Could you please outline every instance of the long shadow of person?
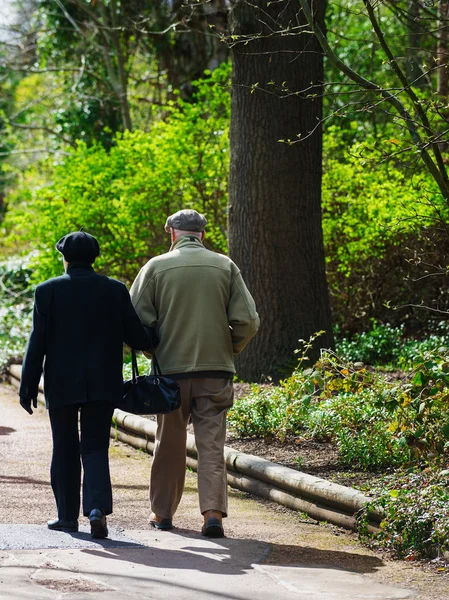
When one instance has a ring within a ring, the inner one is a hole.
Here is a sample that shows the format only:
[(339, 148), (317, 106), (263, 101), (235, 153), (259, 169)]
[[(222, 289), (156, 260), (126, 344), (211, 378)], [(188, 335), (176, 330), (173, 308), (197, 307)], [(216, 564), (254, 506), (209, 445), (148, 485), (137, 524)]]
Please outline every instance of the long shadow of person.
[[(105, 542), (104, 547), (108, 549), (107, 558), (159, 569), (195, 570), (204, 573), (230, 575), (239, 575), (253, 569), (255, 564), (262, 564), (280, 566), (303, 566), (345, 570), (362, 574), (375, 573), (384, 563), (379, 557), (345, 551), (323, 550), (306, 546), (299, 546), (271, 543), (250, 539), (235, 539), (225, 538), (214, 540), (206, 540), (196, 532), (188, 530), (176, 531), (177, 535), (167, 532), (145, 536), (135, 543), (142, 545), (133, 547), (129, 544), (112, 547)], [(82, 551), (89, 555), (105, 557), (103, 551), (89, 548)]]

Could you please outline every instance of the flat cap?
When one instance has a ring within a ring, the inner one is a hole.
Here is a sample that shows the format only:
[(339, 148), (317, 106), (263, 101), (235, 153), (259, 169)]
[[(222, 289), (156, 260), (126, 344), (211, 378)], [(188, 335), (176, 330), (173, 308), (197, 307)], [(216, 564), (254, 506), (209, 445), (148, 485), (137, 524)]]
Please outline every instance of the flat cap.
[(199, 232), (203, 232), (207, 224), (206, 218), (195, 210), (189, 209), (183, 209), (169, 216), (166, 221), (165, 227), (165, 231), (169, 232), (170, 228), (186, 231)]
[(73, 232), (66, 235), (59, 240), (56, 245), (56, 249), (63, 255), (67, 262), (78, 262), (93, 263), (100, 253), (99, 243), (95, 237), (81, 230), (82, 231)]

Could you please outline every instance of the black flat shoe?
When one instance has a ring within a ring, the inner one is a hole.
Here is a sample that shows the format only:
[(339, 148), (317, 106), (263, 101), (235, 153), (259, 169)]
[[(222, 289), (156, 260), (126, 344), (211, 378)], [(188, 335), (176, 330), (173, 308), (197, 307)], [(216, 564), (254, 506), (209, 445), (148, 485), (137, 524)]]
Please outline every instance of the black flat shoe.
[(159, 530), (169, 530), (173, 529), (172, 519), (170, 518), (164, 518), (160, 521), (152, 520), (150, 520), (150, 525), (155, 528)]
[(91, 534), (92, 538), (101, 539), (105, 539), (108, 535), (108, 530), (106, 522), (106, 517), (102, 510), (98, 509), (93, 509), (90, 513), (89, 518), (91, 530)]
[(224, 530), (220, 520), (214, 517), (210, 517), (207, 521), (202, 528), (202, 535), (212, 538), (220, 538), (224, 537)]
[(46, 522), (49, 530), (67, 531), (78, 532), (78, 520), (70, 521), (63, 520), (57, 519)]

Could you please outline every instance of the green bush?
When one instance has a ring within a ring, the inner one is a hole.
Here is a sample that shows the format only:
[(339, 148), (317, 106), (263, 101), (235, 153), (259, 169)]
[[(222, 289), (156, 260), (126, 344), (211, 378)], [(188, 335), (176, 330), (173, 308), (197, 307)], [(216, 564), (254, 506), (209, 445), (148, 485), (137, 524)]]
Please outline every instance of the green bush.
[(370, 328), (372, 319), (398, 326), (404, 323), (408, 331), (422, 330), (424, 324), (432, 325), (435, 314), (419, 306), (433, 307), (443, 311), (449, 309), (449, 302), (447, 298), (448, 274), (445, 268), (449, 246), (446, 224), (449, 216), (448, 209), (431, 178), (423, 171), (413, 169), (413, 175), (400, 163), (385, 158), (397, 141), (384, 130), (382, 138), (367, 134), (362, 142), (348, 145), (346, 132), (334, 127), (328, 127), (324, 138), (323, 163), (323, 230), (327, 263), (327, 270), (334, 320), (345, 332), (352, 333), (365, 331)]
[(366, 469), (376, 469), (423, 461), (434, 461), (436, 456), (442, 458), (449, 454), (449, 350), (445, 347), (424, 354), (409, 372), (400, 379), (393, 379), (386, 373), (369, 371), (360, 363), (351, 364), (332, 352), (325, 353), (312, 369), (298, 369), (277, 387), (253, 386), (250, 396), (238, 399), (229, 414), (229, 427), (240, 436), (276, 437), (281, 440), (299, 435), (303, 438), (334, 441), (338, 448), (342, 462)]
[(363, 469), (378, 469), (403, 464), (410, 459), (410, 452), (408, 447), (398, 438), (393, 435), (389, 427), (391, 416), (390, 411), (386, 406), (378, 405), (378, 390), (367, 388), (357, 393), (351, 392), (343, 392), (322, 401), (312, 409), (304, 423), (314, 439), (333, 440), (338, 448), (342, 464), (355, 465)]
[(388, 324), (380, 324), (374, 323), (372, 329), (355, 335), (351, 339), (345, 338), (337, 339), (336, 346), (337, 353), (348, 361), (355, 362), (360, 361), (368, 365), (387, 364), (396, 361), (401, 353), (404, 335), (404, 326), (394, 327)]
[[(435, 467), (409, 472), (397, 472), (391, 477), (386, 478), (377, 489), (371, 490), (376, 496), (375, 500), (366, 507), (359, 522), (359, 531), (362, 539), (370, 543), (390, 550), (399, 558), (417, 559), (424, 558), (434, 558), (449, 548), (449, 471)], [(380, 509), (383, 513), (383, 519), (380, 525), (380, 534), (369, 534), (367, 528), (367, 513), (373, 508)]]
[(194, 102), (171, 102), (166, 107), (166, 118), (155, 123), (149, 133), (137, 131), (116, 135), (114, 146), (108, 151), (99, 144), (88, 147), (82, 142), (61, 164), (55, 165), (48, 185), (31, 186), (28, 176), (20, 187), (8, 198), (10, 208), (5, 219), (5, 226), (9, 232), (9, 245), (16, 247), (34, 247), (39, 251), (33, 275), (34, 281), (40, 281), (61, 273), (62, 266), (54, 246), (58, 239), (68, 232), (82, 227), (99, 238), (102, 253), (96, 263), (99, 270), (128, 282), (132, 281), (140, 268), (149, 258), (168, 249), (169, 239), (163, 228), (167, 215), (183, 207), (191, 207), (207, 214), (209, 221), (207, 241), (211, 248), (222, 251), (226, 249), (226, 193), (228, 162), (229, 95), (225, 88), (230, 67), (224, 66), (197, 84), (197, 94)]
[[(228, 86), (229, 66), (225, 65), (197, 84), (197, 94), (193, 102), (177, 101), (163, 107), (149, 132), (136, 131), (117, 135), (108, 151), (99, 144), (89, 147), (82, 143), (58, 164), (48, 163), (24, 174), (21, 185), (9, 196), (4, 231), (9, 232), (8, 243), (14, 250), (33, 247), (39, 251), (34, 280), (39, 281), (62, 272), (53, 246), (59, 237), (82, 226), (99, 238), (103, 253), (97, 263), (99, 270), (130, 283), (143, 263), (156, 254), (166, 250), (169, 242), (163, 228), (167, 214), (185, 206), (205, 212), (209, 219), (207, 242), (214, 250), (226, 251), (226, 217), (229, 144), (228, 134), (230, 111)], [(329, 126), (324, 136), (323, 226), (328, 278), (335, 323), (347, 334), (368, 330), (373, 319), (397, 326), (404, 322), (408, 331), (430, 320), (429, 313), (404, 306), (412, 303), (430, 305), (437, 297), (444, 311), (448, 276), (422, 278), (417, 286), (412, 280), (423, 275), (423, 262), (431, 253), (430, 264), (445, 264), (449, 241), (435, 225), (436, 218), (447, 219), (447, 209), (440, 206), (435, 187), (422, 172), (415, 171), (413, 179), (397, 164), (384, 160), (385, 150), (392, 143), (385, 129), (383, 139), (367, 135), (362, 143), (347, 145), (354, 137), (351, 132)], [(403, 306), (394, 312), (389, 306)]]
[(336, 350), (338, 355), (350, 362), (362, 362), (368, 365), (389, 365), (395, 368), (412, 368), (426, 352), (433, 352), (444, 346), (449, 346), (449, 327), (447, 322), (441, 321), (435, 327), (435, 332), (426, 336), (423, 340), (415, 339), (404, 335), (404, 324), (395, 327), (387, 323), (383, 324), (374, 322), (372, 329), (361, 333), (356, 333), (350, 338), (336, 336)]

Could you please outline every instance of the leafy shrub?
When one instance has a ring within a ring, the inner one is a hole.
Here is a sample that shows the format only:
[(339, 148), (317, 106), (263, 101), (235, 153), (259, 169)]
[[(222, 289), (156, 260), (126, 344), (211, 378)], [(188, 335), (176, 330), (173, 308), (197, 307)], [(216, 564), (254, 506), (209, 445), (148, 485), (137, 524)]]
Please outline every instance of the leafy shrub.
[(355, 362), (359, 361), (369, 365), (387, 364), (396, 360), (400, 356), (404, 334), (404, 326), (394, 327), (388, 324), (379, 324), (374, 322), (372, 329), (355, 335), (350, 339), (344, 338), (337, 340), (336, 347), (337, 353), (348, 361)]
[(433, 461), (449, 454), (449, 349), (441, 348), (436, 351), (426, 353), (402, 379), (394, 379), (381, 372), (370, 372), (360, 363), (351, 364), (332, 352), (325, 353), (312, 369), (297, 370), (277, 387), (253, 386), (250, 396), (237, 400), (229, 415), (229, 426), (240, 436), (276, 437), (282, 440), (289, 436), (333, 440), (339, 449), (342, 462), (365, 468), (380, 468), (421, 461)]
[(358, 393), (341, 393), (319, 403), (309, 414), (305, 422), (307, 429), (312, 433), (312, 437), (319, 439), (330, 439), (335, 442), (339, 450), (341, 461), (345, 464), (351, 464), (366, 469), (376, 469), (403, 464), (409, 460), (410, 454), (408, 447), (401, 440), (394, 436), (389, 428), (390, 412), (385, 406), (379, 406), (377, 399), (377, 390), (369, 389), (363, 389)]
[[(139, 269), (150, 257), (167, 250), (169, 242), (164, 226), (167, 215), (183, 207), (191, 207), (207, 213), (209, 221), (207, 242), (213, 249), (223, 251), (226, 247), (226, 196), (228, 152), (229, 95), (225, 86), (230, 68), (224, 66), (197, 84), (197, 95), (194, 102), (170, 102), (166, 107), (166, 118), (154, 123), (150, 133), (139, 131), (117, 134), (114, 146), (108, 151), (99, 144), (88, 147), (83, 142), (60, 164), (56, 164), (50, 174), (51, 183), (33, 187), (28, 174), (23, 183), (8, 199), (9, 207), (4, 226), (10, 231), (9, 244), (20, 247), (34, 245), (39, 251), (33, 275), (35, 281), (40, 281), (61, 273), (60, 258), (54, 247), (58, 239), (68, 232), (82, 227), (99, 238), (102, 253), (96, 263), (98, 268), (129, 283), (133, 280)], [(39, 182), (39, 172), (34, 176)]]
[(422, 328), (423, 323), (433, 323), (434, 315), (419, 306), (434, 306), (443, 311), (449, 308), (446, 291), (448, 286), (448, 273), (437, 265), (445, 265), (449, 246), (449, 239), (445, 225), (449, 216), (447, 207), (433, 182), (424, 171), (414, 170), (413, 175), (399, 163), (385, 158), (393, 142), (385, 130), (382, 138), (364, 134), (364, 141), (348, 145), (346, 131), (329, 126), (324, 139), (323, 189), (323, 230), (327, 260), (327, 271), (334, 319), (347, 332), (360, 332), (368, 329), (372, 318), (397, 325), (405, 322), (408, 330)]
[[(359, 523), (359, 531), (362, 538), (372, 544), (389, 549), (399, 558), (417, 559), (422, 558), (434, 558), (448, 548), (449, 532), (449, 471), (433, 467), (409, 472), (396, 472), (394, 477), (386, 478), (379, 489), (373, 491), (378, 497), (365, 508)], [(371, 508), (381, 509), (384, 514), (379, 534), (369, 534), (366, 527), (367, 521), (366, 516)]]
[(350, 362), (362, 362), (368, 365), (391, 365), (402, 368), (411, 368), (425, 353), (434, 351), (443, 346), (449, 346), (449, 336), (448, 323), (444, 321), (437, 324), (434, 333), (427, 335), (425, 339), (420, 340), (405, 336), (403, 324), (395, 327), (387, 323), (383, 324), (374, 322), (372, 329), (361, 333), (356, 333), (350, 338), (336, 336), (336, 350), (341, 357)]

